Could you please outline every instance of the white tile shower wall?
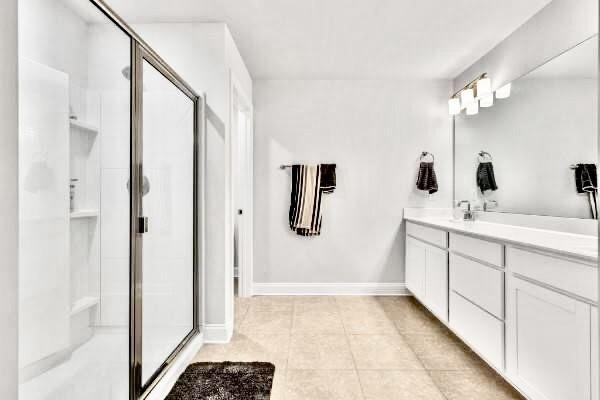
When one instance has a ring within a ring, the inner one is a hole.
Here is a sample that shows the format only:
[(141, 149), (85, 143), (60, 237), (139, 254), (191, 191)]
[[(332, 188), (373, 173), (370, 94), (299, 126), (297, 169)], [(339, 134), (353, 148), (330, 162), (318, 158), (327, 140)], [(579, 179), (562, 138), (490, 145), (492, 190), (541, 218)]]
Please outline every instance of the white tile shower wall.
[[(100, 113), (99, 123), (100, 129), (100, 179), (101, 183), (100, 204), (100, 255), (101, 263), (100, 286), (100, 324), (104, 326), (128, 326), (129, 316), (129, 197), (127, 186), (129, 177), (130, 141), (130, 83), (122, 74), (122, 70), (129, 65), (130, 46), (128, 41), (121, 32), (108, 25), (93, 23), (90, 27), (89, 42), (89, 86), (92, 91), (99, 93)], [(105, 56), (112, 53), (112, 57)]]
[[(452, 162), (451, 121), (447, 114), (447, 97), (451, 89), (451, 81), (297, 81), (259, 80), (254, 82), (255, 130), (255, 179), (254, 206), (255, 218), (254, 279), (255, 283), (404, 283), (404, 249), (402, 231), (402, 212), (404, 207), (447, 207), (451, 204), (452, 188)], [(312, 238), (300, 237), (290, 231), (287, 221), (290, 193), (290, 172), (280, 170), (279, 165), (299, 162), (314, 163), (332, 162), (337, 164), (337, 190), (324, 198), (322, 236)], [(415, 185), (419, 156), (422, 150), (434, 152), (436, 169), (440, 191), (430, 196), (416, 190)]]

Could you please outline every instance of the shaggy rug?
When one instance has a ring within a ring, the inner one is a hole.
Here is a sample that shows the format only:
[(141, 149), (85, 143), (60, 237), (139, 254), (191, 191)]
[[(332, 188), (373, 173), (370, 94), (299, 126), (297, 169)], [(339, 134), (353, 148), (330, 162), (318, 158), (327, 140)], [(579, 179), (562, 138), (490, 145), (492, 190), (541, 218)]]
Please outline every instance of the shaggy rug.
[(201, 362), (190, 364), (179, 378), (165, 400), (269, 400), (275, 368), (273, 364), (262, 362)]

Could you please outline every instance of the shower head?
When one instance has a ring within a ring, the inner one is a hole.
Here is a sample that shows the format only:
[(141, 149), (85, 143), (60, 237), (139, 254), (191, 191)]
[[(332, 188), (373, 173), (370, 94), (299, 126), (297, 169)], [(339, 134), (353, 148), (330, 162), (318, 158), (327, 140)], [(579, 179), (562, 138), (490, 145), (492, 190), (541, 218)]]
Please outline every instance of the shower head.
[(121, 71), (122, 75), (128, 80), (131, 80), (131, 70), (130, 66), (125, 66)]

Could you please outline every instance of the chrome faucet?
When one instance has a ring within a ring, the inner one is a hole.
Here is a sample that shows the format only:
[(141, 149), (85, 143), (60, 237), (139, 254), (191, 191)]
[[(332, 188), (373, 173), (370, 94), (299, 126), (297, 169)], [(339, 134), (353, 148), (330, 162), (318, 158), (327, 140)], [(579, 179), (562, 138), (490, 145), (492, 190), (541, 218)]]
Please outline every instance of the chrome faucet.
[[(474, 220), (474, 216), (471, 210), (471, 206), (470, 201), (466, 200), (462, 200), (457, 203), (457, 207), (461, 209), (463, 212), (463, 220), (466, 221), (472, 221)], [(466, 210), (462, 209), (462, 204), (467, 204), (467, 206)]]

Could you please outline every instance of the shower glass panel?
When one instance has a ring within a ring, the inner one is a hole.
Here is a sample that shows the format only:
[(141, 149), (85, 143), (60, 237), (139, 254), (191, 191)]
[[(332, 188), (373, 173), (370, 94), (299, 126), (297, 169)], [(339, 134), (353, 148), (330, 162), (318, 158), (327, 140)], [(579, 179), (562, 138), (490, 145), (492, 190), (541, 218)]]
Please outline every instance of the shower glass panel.
[(143, 172), (142, 202), (143, 216), (148, 219), (147, 231), (143, 235), (142, 266), (142, 355), (141, 359), (142, 383), (146, 384), (166, 363), (169, 357), (194, 329), (194, 220), (195, 216), (194, 197), (194, 187), (195, 105), (193, 100), (184, 93), (144, 58), (142, 62), (142, 71), (143, 88), (142, 92)]
[(130, 66), (131, 39), (91, 2), (63, 0), (19, 0), (19, 7), (19, 266), (19, 400), (125, 400), (129, 398), (129, 346), (130, 250), (129, 243), (130, 197), (127, 187), (130, 171), (131, 82), (121, 72)]

